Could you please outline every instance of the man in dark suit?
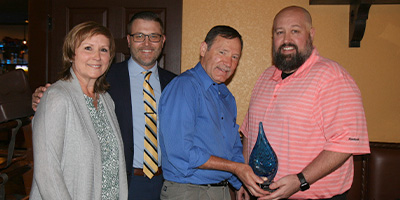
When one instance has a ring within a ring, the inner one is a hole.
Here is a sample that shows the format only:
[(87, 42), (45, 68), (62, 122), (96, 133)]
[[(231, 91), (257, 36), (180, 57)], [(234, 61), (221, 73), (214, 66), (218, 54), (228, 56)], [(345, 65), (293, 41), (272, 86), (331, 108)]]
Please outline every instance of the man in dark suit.
[[(116, 108), (115, 110), (119, 122), (124, 143), (124, 147), (129, 188), (129, 199), (159, 199), (163, 180), (161, 168), (161, 160), (158, 158), (158, 168), (153, 177), (148, 177), (143, 171), (144, 140), (145, 124), (143, 97), (143, 86), (144, 76), (143, 72), (152, 71), (149, 82), (154, 91), (155, 99), (157, 103), (164, 88), (176, 75), (159, 67), (157, 60), (161, 53), (166, 38), (164, 34), (163, 24), (160, 18), (155, 14), (151, 12), (142, 12), (134, 15), (131, 19), (128, 25), (128, 29), (127, 39), (130, 50), (131, 58), (123, 62), (112, 65), (107, 75), (107, 79), (110, 84), (109, 92), (115, 103)], [(160, 151), (158, 146), (158, 153)]]
[[(144, 162), (145, 127), (147, 126), (145, 120), (145, 112), (143, 96), (143, 84), (146, 72), (151, 72), (150, 77), (148, 81), (154, 92), (155, 101), (157, 104), (162, 91), (165, 87), (176, 75), (159, 67), (157, 60), (161, 54), (165, 39), (163, 24), (161, 20), (155, 13), (149, 12), (141, 12), (135, 14), (131, 19), (128, 25), (128, 29), (127, 39), (130, 50), (131, 57), (127, 60), (120, 63), (112, 64), (107, 75), (107, 80), (110, 84), (110, 88), (108, 91), (115, 103), (115, 110), (119, 123), (124, 144), (124, 149), (128, 182), (129, 186), (129, 199), (140, 200), (138, 199), (148, 200), (159, 199), (162, 185), (164, 180), (162, 175), (160, 150), (158, 144), (155, 148), (159, 151), (157, 162), (158, 167), (149, 177), (143, 170), (146, 166)], [(32, 107), (35, 110), (40, 98), (45, 90), (45, 87), (39, 87), (32, 96)]]

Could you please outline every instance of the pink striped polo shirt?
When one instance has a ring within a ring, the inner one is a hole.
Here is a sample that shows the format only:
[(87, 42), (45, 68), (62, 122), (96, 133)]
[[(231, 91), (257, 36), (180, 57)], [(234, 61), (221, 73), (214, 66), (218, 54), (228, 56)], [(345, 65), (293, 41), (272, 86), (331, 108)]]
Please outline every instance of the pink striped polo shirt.
[[(257, 81), (252, 93), (248, 112), (241, 127), (241, 131), (249, 140), (248, 151), (250, 153), (257, 139), (259, 121), (263, 122), (265, 133), (269, 141), (277, 155), (279, 164), (278, 171), (274, 180), (278, 180), (284, 176), (301, 172), (322, 150), (356, 154), (365, 154), (370, 152), (366, 121), (360, 92), (355, 82), (348, 72), (337, 63), (331, 60), (321, 57), (315, 48), (312, 55), (295, 73), (283, 80), (280, 76), (282, 72), (273, 66), (265, 70)], [(328, 198), (338, 194), (342, 194), (350, 188), (353, 180), (353, 159), (351, 158), (344, 163), (339, 169), (311, 185), (310, 189), (304, 192), (298, 192), (291, 197), (295, 199), (309, 198), (313, 199)]]

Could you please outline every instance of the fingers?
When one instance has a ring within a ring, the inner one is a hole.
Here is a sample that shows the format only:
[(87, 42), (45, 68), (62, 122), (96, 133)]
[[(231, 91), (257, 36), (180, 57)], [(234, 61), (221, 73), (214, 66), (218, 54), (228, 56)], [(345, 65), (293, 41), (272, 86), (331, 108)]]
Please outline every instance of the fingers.
[(250, 200), (250, 196), (248, 191), (243, 185), (236, 193), (236, 200)]
[(46, 84), (45, 86), (41, 86), (38, 88), (36, 89), (40, 91), (39, 92), (43, 93), (44, 92), (45, 92), (50, 85), (51, 84)]
[(242, 200), (243, 192), (243, 186), (237, 191), (236, 192), (236, 198), (234, 199), (238, 200)]
[(32, 103), (34, 103), (38, 104), (40, 100), (41, 96), (42, 97), (43, 93), (44, 92), (39, 89), (39, 88), (37, 89), (36, 89), (34, 93), (32, 95)]
[(270, 192), (261, 188), (257, 185), (256, 187), (252, 187), (253, 192), (252, 190), (252, 192), (254, 196), (259, 197), (267, 195), (271, 194), (270, 193)]
[(39, 89), (38, 87), (32, 95), (32, 109), (36, 112), (37, 107), (40, 100), (40, 98), (38, 96), (38, 89)]
[(269, 191), (263, 189), (257, 184), (253, 182), (254, 183), (246, 185), (247, 188), (249, 192), (252, 196), (259, 197), (267, 195), (271, 194), (270, 193)]
[(266, 196), (258, 198), (258, 200), (279, 200), (279, 198), (272, 198), (269, 196)]
[(288, 198), (299, 190), (297, 175), (288, 175), (274, 182), (269, 186), (271, 190), (272, 189), (277, 189), (269, 195), (264, 197), (260, 198), (260, 200), (265, 199), (271, 200), (272, 199), (277, 199)]
[(264, 196), (269, 194), (271, 193), (267, 191), (260, 188), (259, 184), (263, 183), (264, 181), (263, 179), (259, 177), (255, 174), (254, 173), (250, 166), (246, 165), (248, 166), (245, 167), (241, 170), (242, 176), (239, 176), (239, 177), (242, 181), (248, 190), (251, 194), (252, 195), (257, 197)]
[(32, 110), (36, 112), (37, 108), (37, 104), (32, 103)]
[(244, 199), (246, 200), (250, 200), (250, 196), (247, 191), (245, 192), (244, 193)]
[(273, 182), (273, 183), (269, 185), (269, 188), (273, 190), (278, 189), (279, 188), (279, 184), (275, 182)]
[(44, 87), (42, 86), (38, 87), (32, 95), (32, 108), (35, 112), (37, 108), (37, 107), (40, 102), (40, 98), (44, 95), (43, 94), (47, 89), (47, 88), (51, 86), (52, 85), (48, 83), (48, 85), (47, 83)]

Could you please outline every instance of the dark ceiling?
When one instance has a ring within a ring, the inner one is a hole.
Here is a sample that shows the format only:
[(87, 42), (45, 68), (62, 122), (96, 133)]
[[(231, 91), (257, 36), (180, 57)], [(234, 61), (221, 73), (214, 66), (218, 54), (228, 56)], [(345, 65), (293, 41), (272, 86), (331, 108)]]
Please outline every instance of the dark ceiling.
[(28, 20), (28, 0), (0, 0), (0, 24), (3, 25), (20, 25), (25, 24), (25, 20)]

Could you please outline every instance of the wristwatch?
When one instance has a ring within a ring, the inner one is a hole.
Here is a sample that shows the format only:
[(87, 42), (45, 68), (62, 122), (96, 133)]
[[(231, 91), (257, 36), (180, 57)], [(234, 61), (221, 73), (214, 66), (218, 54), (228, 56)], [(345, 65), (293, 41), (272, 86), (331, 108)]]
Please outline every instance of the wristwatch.
[(297, 176), (299, 179), (301, 184), (300, 185), (300, 189), (301, 191), (305, 191), (309, 189), (310, 187), (309, 183), (307, 182), (302, 172), (301, 172), (297, 174)]

